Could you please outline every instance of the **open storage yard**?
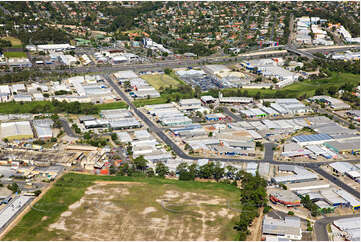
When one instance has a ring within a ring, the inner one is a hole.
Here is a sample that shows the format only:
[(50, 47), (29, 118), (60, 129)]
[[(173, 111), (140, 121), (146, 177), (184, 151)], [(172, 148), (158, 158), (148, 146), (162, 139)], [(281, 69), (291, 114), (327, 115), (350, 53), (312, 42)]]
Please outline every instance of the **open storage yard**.
[(237, 231), (232, 229), (238, 218), (239, 212), (235, 209), (231, 209), (228, 204), (236, 204), (239, 199), (240, 191), (234, 186), (215, 183), (188, 182), (173, 180), (150, 179), (125, 177), (111, 177), (107, 176), (101, 177), (76, 174), (67, 174), (57, 182), (19, 223), (16, 227), (5, 236), (4, 240), (233, 240), (237, 239)]

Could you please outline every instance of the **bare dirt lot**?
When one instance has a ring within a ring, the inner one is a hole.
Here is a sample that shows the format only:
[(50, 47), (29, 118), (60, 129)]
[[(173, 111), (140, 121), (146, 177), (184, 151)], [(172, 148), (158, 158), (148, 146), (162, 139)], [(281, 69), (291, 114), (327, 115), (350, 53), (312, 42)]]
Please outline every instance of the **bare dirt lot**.
[(234, 240), (238, 233), (232, 229), (237, 220), (239, 213), (230, 209), (228, 205), (230, 201), (237, 201), (239, 193), (215, 189), (213, 190), (196, 188), (192, 189), (172, 184), (159, 184), (128, 182), (95, 182), (95, 184), (87, 188), (83, 197), (78, 201), (70, 205), (67, 211), (63, 212), (58, 220), (48, 226), (48, 230), (56, 233), (56, 240)]

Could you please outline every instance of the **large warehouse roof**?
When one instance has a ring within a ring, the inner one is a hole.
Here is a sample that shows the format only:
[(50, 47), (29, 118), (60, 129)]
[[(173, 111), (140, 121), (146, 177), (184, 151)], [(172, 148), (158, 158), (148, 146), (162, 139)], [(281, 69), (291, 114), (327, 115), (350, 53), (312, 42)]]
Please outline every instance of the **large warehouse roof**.
[(17, 138), (21, 139), (22, 138), (26, 138), (33, 137), (33, 134), (31, 126), (29, 121), (18, 121), (20, 122), (15, 122), (1, 123), (1, 137), (4, 138)]
[(297, 142), (308, 142), (321, 141), (325, 141), (332, 140), (332, 136), (331, 138), (328, 134), (312, 134), (310, 135), (304, 135), (294, 136), (293, 139), (294, 140)]

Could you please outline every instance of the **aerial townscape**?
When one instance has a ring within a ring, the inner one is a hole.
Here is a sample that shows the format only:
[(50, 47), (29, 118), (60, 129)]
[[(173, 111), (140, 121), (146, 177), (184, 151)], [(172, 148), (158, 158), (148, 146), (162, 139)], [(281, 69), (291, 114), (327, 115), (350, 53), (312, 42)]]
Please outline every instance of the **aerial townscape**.
[(0, 240), (9, 241), (235, 241), (360, 241), (360, 1), (73, 1), (0, 1)]

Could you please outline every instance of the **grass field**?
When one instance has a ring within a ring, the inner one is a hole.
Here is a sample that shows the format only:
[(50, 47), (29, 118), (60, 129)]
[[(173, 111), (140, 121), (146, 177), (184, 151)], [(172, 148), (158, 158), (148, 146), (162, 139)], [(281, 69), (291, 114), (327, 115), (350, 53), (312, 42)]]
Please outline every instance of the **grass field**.
[(136, 107), (141, 107), (147, 105), (162, 104), (166, 103), (168, 98), (166, 97), (168, 96), (162, 96), (158, 98), (146, 99), (144, 99), (134, 100), (133, 103)]
[(13, 37), (7, 36), (9, 37), (5, 37), (1, 39), (7, 40), (11, 42), (12, 47), (21, 47), (22, 45), (22, 44), (21, 40), (14, 37)]
[(234, 223), (237, 221), (239, 213), (228, 208), (228, 200), (232, 204), (239, 201), (240, 191), (235, 186), (217, 183), (207, 183), (151, 178), (119, 177), (86, 175), (69, 173), (63, 176), (34, 206), (12, 230), (5, 236), (4, 240), (236, 240), (237, 232), (233, 230)]
[(153, 74), (149, 74), (145, 75), (139, 76), (145, 80), (156, 89), (158, 90), (162, 87), (164, 88), (172, 86), (173, 88), (177, 87), (180, 83), (176, 80), (170, 76), (165, 74), (159, 74), (151, 75)]
[[(279, 90), (261, 89), (242, 89), (243, 91), (246, 90), (248, 91), (248, 95), (254, 97), (259, 92), (266, 98), (274, 96), (277, 91), (281, 92), (285, 97), (292, 98), (296, 98), (306, 94), (307, 98), (315, 95), (315, 90), (319, 88), (326, 90), (331, 86), (340, 87), (346, 83), (350, 83), (359, 85), (360, 79), (360, 75), (357, 75), (349, 73), (332, 73), (332, 77), (322, 79), (314, 80), (306, 80), (302, 82), (298, 82), (286, 87)], [(224, 89), (223, 92), (226, 97), (227, 92), (232, 91), (229, 89)]]
[(128, 108), (128, 105), (124, 102), (114, 102), (110, 103), (100, 104), (95, 105), (101, 110), (117, 109)]
[(27, 57), (26, 53), (24, 52), (4, 52), (5, 57), (10, 58), (14, 58)]

